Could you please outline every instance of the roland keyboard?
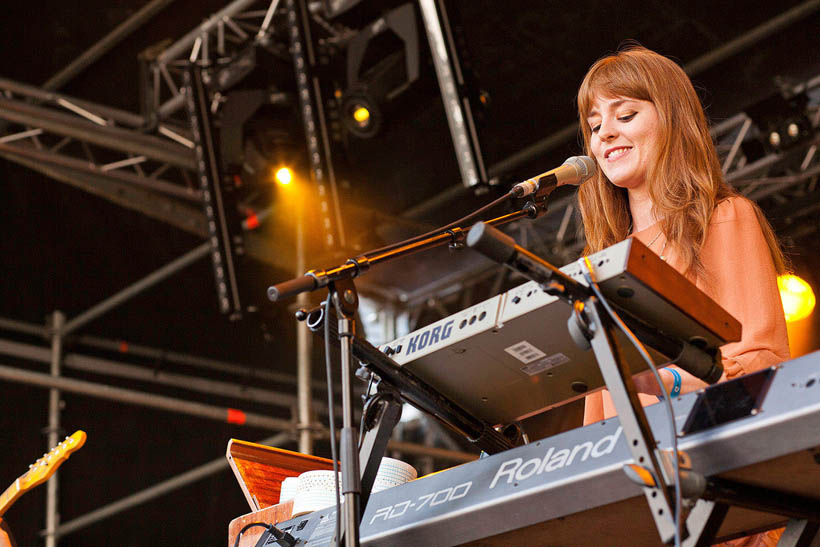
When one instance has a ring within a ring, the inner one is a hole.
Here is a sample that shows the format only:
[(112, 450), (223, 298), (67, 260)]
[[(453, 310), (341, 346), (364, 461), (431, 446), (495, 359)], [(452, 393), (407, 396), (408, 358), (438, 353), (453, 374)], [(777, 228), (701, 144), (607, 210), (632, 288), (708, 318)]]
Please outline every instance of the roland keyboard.
[[(567, 303), (542, 291), (536, 283), (529, 282), (452, 315), (380, 347), (388, 356), (472, 414), (490, 424), (506, 424), (583, 396), (604, 386), (593, 352), (580, 349), (572, 340), (566, 325), (572, 309)], [(716, 303), (636, 239), (631, 238), (590, 256), (600, 286), (607, 299), (621, 312), (637, 317), (655, 329), (703, 347), (716, 348), (728, 342), (740, 340), (740, 324)], [(644, 371), (645, 365), (631, 345), (621, 340), (633, 373)], [(586, 285), (580, 266), (573, 262), (560, 270)], [(659, 365), (675, 356), (652, 351), (652, 356)]]
[[(474, 545), (607, 545), (656, 546), (660, 541), (641, 489), (627, 478), (621, 467), (633, 460), (617, 418), (567, 432), (481, 459), (371, 495), (362, 521), (361, 545), (379, 547)], [(707, 388), (703, 396), (692, 392), (674, 400), (678, 430), (690, 431), (678, 441), (696, 472), (811, 498), (814, 508), (820, 505), (820, 353), (815, 353), (767, 370)], [(334, 529), (335, 509), (330, 508), (277, 524), (306, 545), (327, 546)], [(718, 538), (776, 525), (785, 517), (732, 507), (720, 529)], [(652, 405), (645, 410), (662, 449), (669, 449), (668, 422), (661, 405)], [(706, 401), (735, 401), (721, 413), (708, 412)]]

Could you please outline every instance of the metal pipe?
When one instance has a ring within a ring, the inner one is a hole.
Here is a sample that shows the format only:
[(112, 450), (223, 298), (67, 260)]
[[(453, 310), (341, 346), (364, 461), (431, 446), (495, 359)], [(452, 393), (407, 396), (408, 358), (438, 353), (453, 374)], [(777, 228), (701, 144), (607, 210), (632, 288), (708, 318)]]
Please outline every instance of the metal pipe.
[[(313, 430), (314, 414), (312, 406), (312, 336), (306, 324), (301, 321), (296, 324), (297, 334), (297, 391), (298, 443), (299, 451), (306, 454), (313, 454)], [(301, 275), (306, 271), (304, 221), (304, 205), (302, 199), (297, 196), (296, 211), (296, 275)], [(309, 300), (307, 293), (300, 293), (297, 298), (297, 305), (301, 308), (308, 308)]]
[(567, 141), (578, 134), (579, 123), (575, 122), (564, 127), (547, 137), (538, 141), (503, 160), (491, 166), (488, 171), (488, 176), (493, 177), (501, 175), (539, 156), (544, 154), (555, 147)]
[(203, 32), (208, 32), (215, 26), (225, 17), (231, 17), (254, 3), (257, 0), (236, 0), (221, 10), (212, 15), (201, 24), (198, 28), (194, 29), (170, 46), (157, 57), (157, 63), (161, 65), (166, 63), (179, 57), (201, 36)]
[[(173, 491), (224, 470), (229, 466), (224, 456), (128, 496), (63, 524), (55, 530), (55, 536), (58, 538), (69, 534), (99, 521)], [(281, 433), (258, 442), (270, 446), (278, 446), (289, 440), (289, 433)], [(45, 530), (40, 535), (45, 535)]]
[[(77, 336), (76, 341), (86, 346), (154, 359), (211, 370), (246, 376), (257, 377), (261, 379), (291, 385), (297, 385), (297, 380), (294, 376), (265, 370), (254, 370), (247, 366), (171, 351), (164, 350), (120, 340), (109, 340), (104, 338), (88, 335)], [(4, 320), (0, 320), (1, 327)]]
[(128, 129), (110, 126), (100, 126), (74, 115), (57, 112), (50, 109), (0, 97), (0, 117), (15, 123), (42, 128), (47, 131), (111, 149), (142, 155), (186, 169), (195, 169), (194, 155), (189, 149), (155, 136), (140, 134)]
[(267, 10), (263, 21), (256, 36), (257, 42), (262, 40), (270, 25), (275, 11), (279, 3), (279, 0), (272, 0)]
[(60, 99), (66, 100), (98, 115), (132, 127), (140, 127), (145, 125), (145, 118), (127, 111), (112, 107), (98, 104), (66, 95), (49, 91), (33, 86), (4, 78), (0, 78), (0, 89), (6, 90), (18, 95), (23, 95), (50, 104), (57, 104)]
[(208, 255), (210, 251), (210, 243), (206, 242), (201, 244), (184, 255), (174, 260), (145, 277), (108, 298), (67, 322), (63, 330), (66, 335), (70, 333), (114, 308), (129, 299), (174, 274), (203, 257)]
[(738, 134), (735, 138), (729, 153), (726, 158), (722, 167), (722, 171), (724, 175), (728, 172), (748, 132), (752, 125), (752, 121), (750, 118), (746, 118), (741, 127)]
[(820, 7), (820, 0), (808, 0), (756, 27), (746, 33), (687, 64), (684, 68), (688, 74), (692, 75), (712, 67), (731, 56), (756, 43), (787, 26), (811, 14)]
[[(196, 209), (175, 199), (118, 180), (109, 173), (95, 173), (63, 167), (19, 155), (0, 152), (0, 156), (25, 166), (54, 180), (65, 183), (124, 207), (201, 237), (206, 237), (207, 230), (205, 222), (205, 215), (200, 206)], [(260, 245), (252, 238), (248, 243), (249, 253), (264, 261), (268, 255), (262, 253)], [(267, 246), (264, 251), (277, 257), (281, 254), (270, 250)]]
[[(61, 376), (61, 366), (63, 346), (63, 328), (65, 321), (65, 315), (59, 311), (54, 311), (52, 315), (51, 336), (50, 377), (58, 381)], [(59, 480), (56, 472), (47, 483), (46, 506), (46, 547), (56, 547), (56, 538), (54, 534), (58, 521), (58, 488)], [(52, 388), (49, 392), (48, 448), (56, 446), (60, 436), (60, 389)]]
[(73, 78), (87, 67), (106, 53), (145, 22), (169, 5), (174, 0), (153, 0), (134, 14), (64, 68), (43, 84), (43, 89), (50, 90), (58, 89)]
[(62, 377), (58, 378), (46, 374), (0, 365), (0, 379), (42, 387), (59, 389), (65, 391), (123, 403), (149, 407), (225, 422), (268, 429), (289, 431), (293, 429), (293, 424), (288, 420), (275, 418), (253, 413), (248, 413), (227, 407), (222, 407), (157, 395), (101, 384)]
[[(196, 392), (292, 408), (297, 402), (297, 397), (288, 393), (241, 385), (234, 383), (174, 373), (69, 352), (63, 359), (63, 365), (69, 369), (103, 374), (114, 377), (132, 379), (176, 387)], [(38, 346), (0, 339), (0, 353), (39, 362), (50, 362), (50, 349)], [(316, 403), (320, 411), (327, 413), (327, 405), (318, 400)]]
[(41, 336), (46, 336), (47, 330), (44, 326), (31, 323), (25, 322), (4, 318), (0, 318), (0, 328), (6, 329), (26, 334), (29, 334)]
[(33, 159), (39, 162), (52, 164), (59, 167), (63, 167), (94, 175), (104, 176), (122, 182), (148, 190), (158, 192), (190, 201), (200, 201), (202, 196), (200, 191), (162, 180), (153, 179), (128, 172), (105, 169), (105, 166), (98, 166), (88, 161), (60, 154), (50, 151), (40, 150), (30, 146), (12, 145), (0, 142), (0, 152)]

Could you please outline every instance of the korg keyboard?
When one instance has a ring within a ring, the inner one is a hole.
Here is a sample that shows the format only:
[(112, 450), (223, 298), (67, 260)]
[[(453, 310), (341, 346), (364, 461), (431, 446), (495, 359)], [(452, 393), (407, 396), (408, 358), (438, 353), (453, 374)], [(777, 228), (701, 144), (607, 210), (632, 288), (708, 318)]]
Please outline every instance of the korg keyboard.
[[(506, 424), (578, 398), (604, 386), (593, 352), (579, 349), (570, 337), (566, 325), (572, 309), (566, 302), (544, 292), (532, 281), (470, 307), (380, 347), (391, 358), (478, 418), (493, 424)], [(716, 348), (726, 343), (740, 339), (741, 325), (715, 302), (636, 239), (631, 238), (590, 256), (599, 284), (607, 299), (622, 313), (638, 318), (662, 332), (702, 347)], [(625, 338), (620, 341), (634, 374), (646, 369), (644, 362)], [(563, 272), (585, 284), (580, 265), (573, 263), (562, 268)], [(650, 351), (657, 364), (665, 363), (674, 356)]]

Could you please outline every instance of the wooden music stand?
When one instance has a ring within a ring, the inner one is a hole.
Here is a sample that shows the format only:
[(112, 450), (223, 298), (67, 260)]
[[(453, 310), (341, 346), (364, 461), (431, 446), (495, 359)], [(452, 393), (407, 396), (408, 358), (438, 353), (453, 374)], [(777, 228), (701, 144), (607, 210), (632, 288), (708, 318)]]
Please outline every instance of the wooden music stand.
[[(319, 470), (333, 470), (332, 460), (328, 459), (235, 439), (231, 439), (228, 443), (226, 457), (249, 504), (251, 512), (235, 519), (229, 525), (228, 546), (232, 547), (239, 530), (250, 522), (279, 523), (290, 519), (292, 515), (293, 501), (288, 500), (280, 504), (281, 482), (288, 477), (295, 477), (306, 471)], [(253, 546), (263, 532), (263, 528), (250, 528), (243, 536), (240, 547)]]

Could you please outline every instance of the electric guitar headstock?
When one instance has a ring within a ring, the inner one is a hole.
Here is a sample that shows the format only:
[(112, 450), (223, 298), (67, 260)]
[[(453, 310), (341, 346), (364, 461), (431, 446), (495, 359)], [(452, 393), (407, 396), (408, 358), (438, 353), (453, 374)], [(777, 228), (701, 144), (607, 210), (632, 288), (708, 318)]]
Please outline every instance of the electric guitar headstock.
[(62, 463), (69, 458), (71, 454), (83, 446), (86, 440), (86, 432), (79, 430), (61, 442), (45, 454), (29, 467), (29, 470), (20, 477), (20, 486), (22, 493), (48, 480)]
[(79, 430), (60, 443), (33, 464), (29, 465), (29, 470), (15, 480), (5, 491), (0, 494), (0, 518), (13, 503), (24, 493), (49, 479), (56, 471), (59, 466), (74, 452), (83, 446), (86, 440), (86, 432)]

